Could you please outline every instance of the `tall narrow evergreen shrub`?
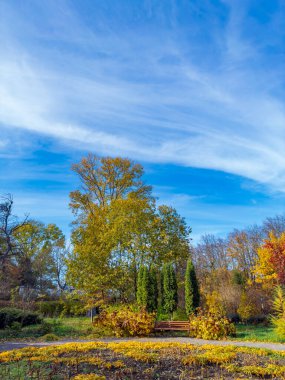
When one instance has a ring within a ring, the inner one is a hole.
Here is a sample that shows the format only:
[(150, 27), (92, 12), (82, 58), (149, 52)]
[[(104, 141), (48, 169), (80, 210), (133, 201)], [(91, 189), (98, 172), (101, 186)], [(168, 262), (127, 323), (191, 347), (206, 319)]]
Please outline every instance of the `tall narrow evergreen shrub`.
[(158, 298), (158, 294), (157, 279), (156, 272), (154, 268), (149, 269), (149, 268), (145, 266), (141, 266), (138, 273), (137, 286), (137, 302), (139, 306), (144, 307), (148, 311), (153, 311), (157, 310)]
[(163, 307), (165, 312), (169, 314), (171, 314), (177, 309), (178, 299), (178, 291), (176, 277), (174, 269), (173, 264), (169, 263), (164, 265), (163, 270)]
[(156, 268), (152, 266), (150, 267), (149, 278), (150, 282), (149, 287), (150, 292), (149, 297), (148, 311), (153, 311), (157, 310), (158, 306), (158, 292), (157, 273)]
[(144, 268), (142, 265), (139, 269), (138, 273), (137, 282), (137, 292), (136, 296), (138, 305), (143, 306), (142, 293), (142, 284), (143, 278)]
[(150, 297), (150, 281), (149, 270), (145, 265), (143, 268), (142, 280), (141, 289), (141, 294), (142, 306), (148, 310), (149, 309)]
[(188, 260), (187, 262), (187, 266), (185, 276), (185, 306), (186, 312), (188, 315), (195, 312), (195, 311), (199, 305), (200, 302), (200, 298), (199, 287), (198, 283), (194, 266), (192, 260)]
[(159, 277), (159, 288), (160, 292), (159, 297), (159, 305), (163, 311), (164, 308), (164, 289), (163, 291), (164, 284), (163, 286), (164, 282), (163, 278), (164, 272), (164, 267), (160, 270)]

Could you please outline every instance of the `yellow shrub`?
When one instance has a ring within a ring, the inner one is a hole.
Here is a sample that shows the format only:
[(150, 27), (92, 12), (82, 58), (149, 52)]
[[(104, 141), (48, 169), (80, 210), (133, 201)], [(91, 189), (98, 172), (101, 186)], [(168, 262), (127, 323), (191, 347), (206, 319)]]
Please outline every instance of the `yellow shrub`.
[(278, 286), (275, 289), (274, 293), (273, 308), (274, 312), (274, 316), (272, 316), (271, 321), (274, 326), (274, 329), (276, 333), (280, 338), (284, 339), (285, 337), (285, 291), (284, 287)]
[(240, 302), (237, 311), (242, 321), (246, 322), (250, 317), (254, 316), (254, 312), (255, 312), (254, 308), (245, 292), (243, 292), (241, 296)]
[(284, 317), (278, 318), (275, 317), (271, 319), (271, 320), (274, 326), (274, 330), (278, 336), (279, 337), (283, 339), (285, 338), (285, 319)]
[(190, 336), (203, 339), (214, 339), (216, 340), (225, 338), (228, 336), (234, 336), (236, 333), (235, 326), (225, 317), (218, 316), (209, 314), (200, 314), (196, 316), (191, 315), (189, 323), (190, 323)]
[(206, 295), (206, 308), (208, 313), (212, 315), (223, 316), (225, 315), (225, 309), (222, 300), (221, 295), (216, 291), (211, 292), (213, 293), (207, 294)]
[(183, 358), (182, 363), (186, 365), (189, 364), (196, 364), (200, 365), (213, 364), (223, 364), (228, 363), (235, 359), (237, 355), (233, 352), (224, 352), (206, 351), (206, 352), (198, 354), (193, 354)]
[(117, 337), (126, 336), (146, 336), (150, 334), (153, 330), (155, 321), (155, 313), (149, 313), (143, 309), (139, 310), (140, 311), (133, 310), (129, 307), (121, 307), (117, 309), (109, 309), (107, 308), (101, 312), (99, 316), (95, 319), (94, 324), (98, 326), (103, 326), (109, 328), (114, 332)]
[(242, 373), (249, 376), (255, 376), (268, 377), (268, 376), (276, 378), (276, 377), (280, 378), (284, 378), (285, 372), (285, 366), (283, 366), (272, 364), (268, 364), (268, 365), (264, 367), (259, 365), (255, 365), (239, 366), (234, 364), (230, 364), (228, 365), (224, 365), (223, 368), (224, 368), (230, 372), (235, 373), (237, 372)]
[(80, 374), (82, 375), (77, 375), (71, 379), (75, 380), (106, 380), (106, 377), (104, 376), (99, 375), (95, 374)]

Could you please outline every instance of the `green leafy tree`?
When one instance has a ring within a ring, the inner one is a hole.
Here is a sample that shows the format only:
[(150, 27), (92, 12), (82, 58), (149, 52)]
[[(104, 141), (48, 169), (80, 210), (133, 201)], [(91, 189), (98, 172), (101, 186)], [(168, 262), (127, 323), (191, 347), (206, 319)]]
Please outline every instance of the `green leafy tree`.
[(190, 247), (190, 238), (191, 228), (187, 226), (184, 218), (179, 215), (173, 207), (165, 205), (160, 205), (156, 211), (155, 217), (152, 222), (153, 226), (152, 231), (152, 254), (155, 262), (159, 265), (170, 262), (175, 262), (178, 266), (189, 257)]
[(13, 199), (11, 195), (0, 198), (0, 296), (17, 298), (21, 294), (22, 299), (28, 300), (30, 296), (42, 294), (49, 294), (53, 291), (62, 286), (65, 280), (64, 270), (65, 264), (64, 260), (66, 256), (65, 238), (61, 230), (54, 224), (45, 225), (37, 221), (26, 218), (21, 222), (13, 214)]
[(153, 200), (151, 196), (151, 188), (142, 182), (143, 168), (127, 159), (106, 157), (100, 158), (94, 155), (90, 155), (77, 164), (73, 165), (73, 169), (79, 176), (82, 186), (81, 190), (76, 190), (70, 194), (71, 201), (70, 205), (76, 217), (72, 235), (73, 251), (69, 257), (68, 264), (68, 280), (76, 289), (85, 290), (93, 298), (100, 298), (107, 302), (107, 296), (118, 298), (123, 301), (131, 300), (137, 288), (137, 282), (138, 267), (147, 262), (148, 248), (149, 244), (148, 237), (148, 231), (153, 213)]
[(45, 225), (39, 222), (32, 220), (18, 228), (14, 235), (20, 253), (16, 259), (19, 275), (19, 285), (29, 288), (35, 288), (39, 291), (45, 293), (51, 290), (55, 290), (58, 284), (56, 261), (56, 256), (59, 250), (65, 249), (65, 238), (61, 230), (54, 224)]
[(69, 256), (68, 263), (68, 282), (77, 289), (89, 294), (92, 299), (102, 300), (106, 302), (111, 298), (125, 302), (133, 301), (138, 287), (138, 271), (141, 266), (150, 267), (153, 263), (157, 267), (175, 258), (183, 257), (189, 249), (188, 241), (186, 236), (189, 230), (174, 209), (165, 206), (163, 210), (156, 208), (155, 201), (151, 194), (151, 188), (145, 185), (142, 179), (143, 168), (129, 160), (121, 158), (99, 157), (92, 155), (82, 159), (80, 163), (73, 166), (73, 170), (77, 173), (81, 181), (81, 189), (75, 191), (70, 194), (71, 201), (70, 205), (75, 216), (74, 227), (72, 234), (73, 250)]
[(200, 299), (199, 287), (198, 283), (194, 266), (192, 260), (188, 260), (187, 263), (186, 271), (185, 276), (185, 306), (186, 312), (189, 316), (192, 312), (193, 314), (199, 305), (200, 301)]
[(176, 277), (174, 268), (172, 263), (168, 263), (164, 265), (163, 270), (163, 307), (165, 312), (169, 314), (173, 314), (173, 312), (177, 309), (178, 299), (178, 291)]

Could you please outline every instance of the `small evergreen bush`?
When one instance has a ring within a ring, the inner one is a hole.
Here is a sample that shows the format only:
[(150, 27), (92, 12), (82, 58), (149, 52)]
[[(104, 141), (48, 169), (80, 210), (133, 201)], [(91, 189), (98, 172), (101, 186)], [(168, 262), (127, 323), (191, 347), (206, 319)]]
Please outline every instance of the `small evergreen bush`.
[(42, 321), (42, 319), (38, 313), (29, 311), (24, 311), (20, 309), (14, 308), (3, 308), (1, 309), (0, 310), (0, 328), (4, 328), (11, 327), (14, 322), (20, 323), (22, 327), (36, 324), (40, 324)]
[(39, 314), (35, 312), (25, 311), (24, 311), (22, 315), (21, 322), (23, 327), (26, 326), (32, 325), (39, 324), (42, 322), (42, 319)]
[(21, 331), (22, 326), (21, 323), (17, 322), (13, 322), (10, 327), (12, 330), (17, 331)]
[(53, 330), (53, 325), (51, 323), (44, 321), (43, 321), (39, 329), (39, 333), (42, 335), (48, 334), (52, 332)]
[(50, 342), (54, 341), (58, 341), (59, 339), (59, 337), (57, 335), (50, 333), (48, 334), (47, 334), (41, 337), (40, 340), (43, 341)]
[(36, 307), (37, 311), (45, 317), (49, 317), (52, 318), (60, 316), (61, 313), (63, 312), (64, 306), (63, 302), (59, 301), (42, 301), (36, 303)]
[(21, 318), (23, 311), (19, 309), (13, 308), (2, 308), (4, 309), (0, 309), (0, 328), (4, 328), (9, 327), (11, 326), (13, 322), (21, 322)]

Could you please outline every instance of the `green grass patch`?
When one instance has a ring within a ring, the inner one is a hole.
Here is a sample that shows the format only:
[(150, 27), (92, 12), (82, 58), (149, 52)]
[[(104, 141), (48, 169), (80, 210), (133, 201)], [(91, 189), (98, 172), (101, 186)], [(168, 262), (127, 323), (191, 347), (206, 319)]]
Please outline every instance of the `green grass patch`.
[(95, 331), (91, 323), (90, 318), (82, 317), (72, 317), (68, 318), (60, 318), (54, 319), (48, 318), (44, 320), (53, 326), (52, 331), (50, 331), (60, 337), (80, 337), (89, 335)]
[(274, 331), (274, 329), (272, 326), (254, 325), (249, 325), (237, 324), (236, 327), (237, 332), (237, 336), (231, 340), (252, 341), (269, 342), (284, 343), (285, 339), (282, 339), (278, 337)]
[(19, 340), (32, 340), (39, 337), (43, 335), (40, 330), (40, 326), (38, 325), (34, 325), (30, 326), (24, 327), (19, 330), (15, 330), (10, 328), (2, 329), (0, 329), (0, 341)]

